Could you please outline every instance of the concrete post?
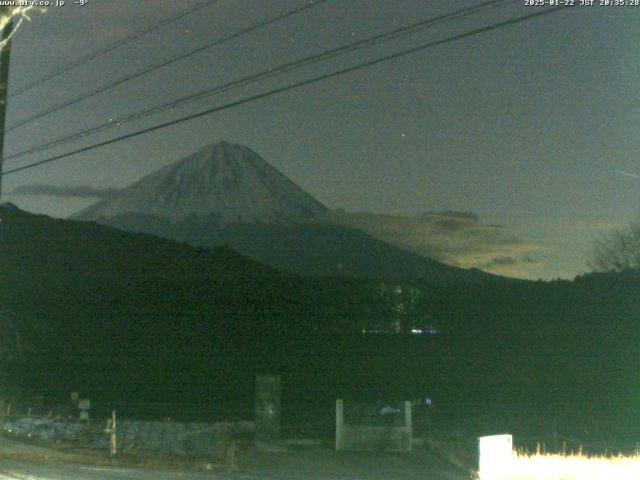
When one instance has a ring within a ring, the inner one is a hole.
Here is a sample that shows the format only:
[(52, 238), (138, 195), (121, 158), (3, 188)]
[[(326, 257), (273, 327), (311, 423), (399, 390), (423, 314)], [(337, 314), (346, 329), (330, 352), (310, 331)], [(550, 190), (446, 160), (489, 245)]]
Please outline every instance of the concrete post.
[(336, 451), (340, 451), (343, 447), (344, 443), (344, 403), (342, 399), (336, 399), (336, 432), (335, 445)]
[(413, 432), (412, 427), (412, 406), (410, 401), (405, 401), (404, 404), (405, 429), (405, 436), (407, 443), (404, 447), (406, 451), (411, 451), (412, 449)]
[(281, 382), (279, 376), (269, 375), (257, 375), (256, 382), (255, 419), (255, 440), (257, 449), (266, 450), (275, 448), (280, 438), (280, 420), (281, 398)]

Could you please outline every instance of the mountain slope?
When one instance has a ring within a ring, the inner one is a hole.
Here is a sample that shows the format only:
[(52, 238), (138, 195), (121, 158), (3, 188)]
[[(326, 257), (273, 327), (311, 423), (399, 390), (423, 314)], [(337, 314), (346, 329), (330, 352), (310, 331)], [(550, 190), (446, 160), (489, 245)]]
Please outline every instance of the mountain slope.
[[(368, 309), (376, 306), (375, 290), (363, 282), (307, 279), (269, 269), (225, 248), (210, 250), (142, 234), (133, 234), (93, 223), (64, 220), (29, 214), (8, 205), (0, 205), (0, 312), (9, 311), (17, 318), (35, 319), (27, 327), (39, 330), (24, 333), (38, 340), (36, 351), (30, 355), (29, 366), (19, 379), (54, 396), (58, 391), (64, 399), (73, 388), (90, 392), (95, 399), (147, 396), (155, 401), (172, 401), (179, 389), (181, 398), (225, 397), (231, 384), (235, 395), (251, 395), (255, 371), (277, 371), (297, 357), (306, 358), (315, 348), (320, 338), (357, 333)], [(6, 335), (6, 325), (1, 325), (0, 334)]]
[[(13, 322), (29, 318), (29, 328), (44, 328), (27, 365), (16, 369), (5, 361), (2, 374), (11, 373), (33, 389), (66, 403), (71, 389), (89, 393), (96, 406), (109, 413), (115, 400), (127, 405), (167, 402), (171, 404), (163, 415), (222, 412), (252, 416), (254, 373), (282, 373), (284, 396), (306, 413), (315, 406), (329, 406), (326, 422), (330, 426), (335, 398), (410, 398), (427, 394), (439, 408), (433, 412), (443, 421), (479, 426), (473, 420), (490, 418), (489, 430), (542, 432), (536, 418), (575, 428), (598, 419), (604, 429), (627, 429), (631, 438), (637, 438), (640, 426), (636, 420), (637, 367), (640, 356), (639, 311), (640, 273), (587, 276), (572, 282), (477, 283), (470, 285), (408, 287), (342, 279), (312, 279), (276, 272), (225, 249), (205, 250), (147, 235), (131, 234), (91, 223), (67, 221), (29, 214), (7, 206), (0, 206), (0, 312), (9, 312)], [(435, 326), (441, 335), (360, 335), (365, 327), (416, 321)]]
[(148, 233), (200, 246), (212, 247), (224, 245), (271, 267), (305, 275), (332, 275), (394, 281), (421, 280), (438, 283), (466, 283), (498, 278), (483, 272), (452, 267), (393, 246), (355, 229), (325, 222), (320, 218), (328, 209), (248, 148), (223, 142), (202, 149), (198, 152), (145, 177), (124, 189), (114, 197), (105, 199), (72, 217), (78, 220), (91, 220), (127, 231)]
[(503, 281), (502, 277), (497, 277), (475, 269), (467, 270), (446, 265), (388, 244), (358, 230), (338, 225), (313, 221), (283, 224), (260, 224), (234, 223), (220, 224), (216, 218), (194, 217), (178, 222), (173, 222), (162, 217), (136, 214), (124, 214), (107, 218), (101, 218), (98, 222), (126, 231), (147, 233), (197, 246), (213, 247), (227, 245), (244, 255), (274, 268), (303, 275), (318, 276), (339, 276), (400, 282), (419, 281), (437, 284), (464, 283), (474, 283), (484, 281)]

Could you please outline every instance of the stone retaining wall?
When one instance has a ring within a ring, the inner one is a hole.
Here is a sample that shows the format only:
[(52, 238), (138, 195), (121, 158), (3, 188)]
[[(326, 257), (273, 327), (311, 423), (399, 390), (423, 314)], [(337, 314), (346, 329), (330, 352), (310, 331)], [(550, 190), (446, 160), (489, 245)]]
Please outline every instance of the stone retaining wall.
[[(218, 455), (234, 440), (252, 438), (254, 430), (254, 422), (184, 423), (172, 422), (123, 420), (117, 422), (117, 438), (118, 450), (123, 452), (142, 451), (179, 455), (200, 456)], [(64, 441), (73, 443), (80, 447), (109, 450), (110, 436), (105, 431), (107, 422), (85, 422), (60, 420), (48, 418), (24, 417), (17, 418), (5, 419), (0, 425), (2, 431), (17, 437), (35, 439), (46, 442)]]

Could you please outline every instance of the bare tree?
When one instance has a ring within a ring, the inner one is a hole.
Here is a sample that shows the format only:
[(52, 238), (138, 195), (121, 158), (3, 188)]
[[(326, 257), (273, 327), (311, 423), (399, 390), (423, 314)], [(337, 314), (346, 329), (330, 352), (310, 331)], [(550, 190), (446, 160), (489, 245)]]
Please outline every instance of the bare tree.
[(617, 230), (605, 237), (594, 242), (593, 249), (587, 265), (595, 271), (608, 272), (619, 272), (634, 269), (640, 269), (640, 220), (633, 222), (623, 229)]

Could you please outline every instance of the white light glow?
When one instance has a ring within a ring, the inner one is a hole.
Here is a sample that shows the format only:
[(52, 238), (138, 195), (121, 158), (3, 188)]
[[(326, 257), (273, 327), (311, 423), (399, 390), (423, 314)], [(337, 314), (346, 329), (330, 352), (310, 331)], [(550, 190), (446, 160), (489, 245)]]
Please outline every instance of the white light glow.
[(571, 455), (540, 455), (514, 454), (511, 465), (512, 471), (511, 476), (505, 477), (511, 480), (609, 480), (625, 480), (640, 479), (640, 457), (592, 457), (577, 454)]
[(501, 435), (490, 437), (481, 437), (480, 442), (480, 463), (479, 476), (480, 480), (625, 480), (640, 480), (640, 457), (636, 456), (626, 457), (621, 456), (609, 457), (578, 454), (561, 455), (557, 454), (531, 454), (514, 452), (511, 448), (511, 435)]
[(17, 19), (17, 20), (9, 36), (0, 42), (0, 51), (4, 48), (13, 36), (18, 31), (24, 19), (30, 20), (28, 14), (31, 10), (35, 10), (35, 6), (20, 6), (18, 7), (12, 7), (7, 14), (0, 16), (0, 31), (2, 31), (12, 20)]

